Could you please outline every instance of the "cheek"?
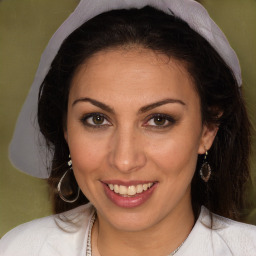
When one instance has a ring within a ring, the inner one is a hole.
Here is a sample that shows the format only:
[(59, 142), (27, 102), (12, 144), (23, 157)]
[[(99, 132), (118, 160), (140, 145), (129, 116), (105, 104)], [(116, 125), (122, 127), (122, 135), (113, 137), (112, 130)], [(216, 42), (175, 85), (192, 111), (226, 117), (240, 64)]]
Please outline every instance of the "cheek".
[(100, 184), (98, 181), (102, 174), (102, 170), (105, 169), (101, 167), (104, 165), (105, 151), (103, 146), (102, 148), (102, 144), (96, 141), (92, 141), (89, 139), (84, 139), (83, 136), (78, 136), (78, 139), (74, 139), (70, 145), (70, 151), (72, 159), (73, 167), (73, 171), (78, 184), (83, 193), (91, 202), (95, 202), (95, 195), (98, 195), (98, 191), (101, 189)]
[(185, 133), (181, 131), (174, 132), (170, 134), (169, 138), (167, 138), (160, 140), (156, 143), (151, 144), (150, 157), (158, 167), (158, 168), (162, 170), (171, 178), (175, 176), (186, 175), (189, 173), (190, 178), (194, 173), (197, 161), (197, 154), (199, 142), (199, 136), (193, 136), (189, 132)]
[(89, 176), (93, 178), (97, 179), (97, 175), (99, 174), (99, 171), (103, 165), (106, 155), (107, 149), (106, 143), (102, 140), (93, 136), (89, 136), (82, 132), (78, 131), (74, 132), (70, 129), (69, 143), (69, 147), (72, 160), (74, 173), (80, 186), (83, 187), (81, 183), (85, 183), (90, 182), (91, 178), (87, 179)]

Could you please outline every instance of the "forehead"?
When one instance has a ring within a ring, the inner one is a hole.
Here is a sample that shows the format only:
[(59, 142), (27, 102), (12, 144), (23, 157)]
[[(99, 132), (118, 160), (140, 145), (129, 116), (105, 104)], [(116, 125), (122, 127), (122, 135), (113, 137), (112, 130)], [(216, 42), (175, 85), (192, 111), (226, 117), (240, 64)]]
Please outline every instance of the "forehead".
[(137, 104), (145, 104), (165, 98), (172, 97), (189, 102), (199, 101), (193, 81), (187, 70), (185, 65), (178, 61), (163, 54), (157, 53), (151, 50), (140, 48), (131, 48), (129, 49), (113, 49), (99, 52), (86, 61), (77, 71), (72, 81), (70, 93), (70, 98), (73, 99), (80, 97), (90, 97), (113, 103), (118, 102)]

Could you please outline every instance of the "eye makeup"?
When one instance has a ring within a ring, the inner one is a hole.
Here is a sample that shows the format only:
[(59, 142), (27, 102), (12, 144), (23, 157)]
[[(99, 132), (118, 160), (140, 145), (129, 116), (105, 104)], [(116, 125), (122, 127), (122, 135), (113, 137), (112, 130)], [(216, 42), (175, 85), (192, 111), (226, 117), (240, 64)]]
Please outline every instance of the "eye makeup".
[(104, 114), (97, 112), (93, 112), (95, 113), (91, 113), (83, 115), (80, 119), (80, 120), (84, 126), (92, 128), (96, 128), (96, 129), (100, 128), (104, 128), (112, 125), (108, 120), (108, 118)]
[[(167, 114), (159, 113), (153, 113), (147, 117), (145, 122), (143, 122), (142, 126), (146, 128), (159, 129), (165, 129), (170, 127), (176, 123), (177, 122), (177, 118)], [(98, 112), (92, 112), (94, 113), (90, 113), (83, 115), (80, 119), (81, 123), (86, 127), (99, 129), (100, 128), (105, 128), (112, 125), (108, 118), (105, 114)]]
[(142, 125), (147, 128), (158, 129), (165, 129), (170, 127), (176, 123), (177, 122), (177, 118), (167, 114), (159, 113), (153, 113), (155, 114), (151, 114), (148, 118), (147, 116), (147, 121)]

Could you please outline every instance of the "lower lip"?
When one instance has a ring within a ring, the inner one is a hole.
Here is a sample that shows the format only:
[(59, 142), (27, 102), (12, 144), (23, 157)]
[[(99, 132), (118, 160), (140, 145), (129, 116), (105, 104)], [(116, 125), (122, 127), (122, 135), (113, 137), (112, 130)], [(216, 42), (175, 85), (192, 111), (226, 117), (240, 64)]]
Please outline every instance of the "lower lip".
[(126, 208), (130, 208), (137, 207), (145, 203), (152, 195), (157, 186), (156, 182), (152, 187), (151, 187), (147, 190), (134, 196), (128, 197), (124, 197), (118, 194), (117, 194), (108, 187), (109, 186), (103, 183), (103, 185), (105, 193), (110, 200), (115, 204), (120, 207)]

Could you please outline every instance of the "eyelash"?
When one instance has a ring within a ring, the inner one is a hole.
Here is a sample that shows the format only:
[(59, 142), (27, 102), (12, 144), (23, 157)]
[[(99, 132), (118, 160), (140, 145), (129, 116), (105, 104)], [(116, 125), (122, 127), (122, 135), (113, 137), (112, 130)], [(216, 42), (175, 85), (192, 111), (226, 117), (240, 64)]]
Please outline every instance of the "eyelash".
[(95, 128), (105, 128), (107, 126), (111, 126), (111, 124), (92, 124), (88, 123), (89, 118), (98, 117), (104, 118), (104, 121), (108, 121), (106, 122), (110, 123), (108, 120), (108, 119), (104, 114), (100, 113), (90, 113), (85, 115), (80, 119), (83, 124), (88, 127)]
[[(164, 114), (153, 114), (148, 117), (147, 116), (147, 121), (142, 125), (148, 128), (159, 129), (164, 129), (169, 127), (175, 124), (176, 122), (175, 118), (172, 117), (172, 116)], [(100, 113), (92, 113), (84, 115), (81, 119), (80, 119), (83, 124), (88, 127), (93, 128), (104, 128), (108, 126), (111, 126), (111, 124), (107, 117), (104, 114)], [(92, 124), (88, 122), (89, 119), (94, 117), (97, 118), (97, 117), (104, 118), (103, 122), (107, 121), (109, 123), (107, 124)], [(164, 123), (168, 122), (168, 124), (160, 125), (150, 125), (146, 124), (148, 123), (152, 120), (154, 121), (155, 118), (162, 118), (164, 122)]]
[[(176, 119), (173, 117), (169, 115), (163, 114), (153, 114), (151, 115), (147, 118), (147, 119), (146, 123), (145, 122), (144, 126), (149, 126), (150, 128), (157, 129), (164, 129), (169, 127), (175, 124), (176, 123)], [(161, 118), (166, 122), (164, 123), (168, 122), (168, 124), (162, 125), (147, 125), (148, 122), (149, 124), (149, 121), (153, 120), (153, 123), (155, 118)]]

